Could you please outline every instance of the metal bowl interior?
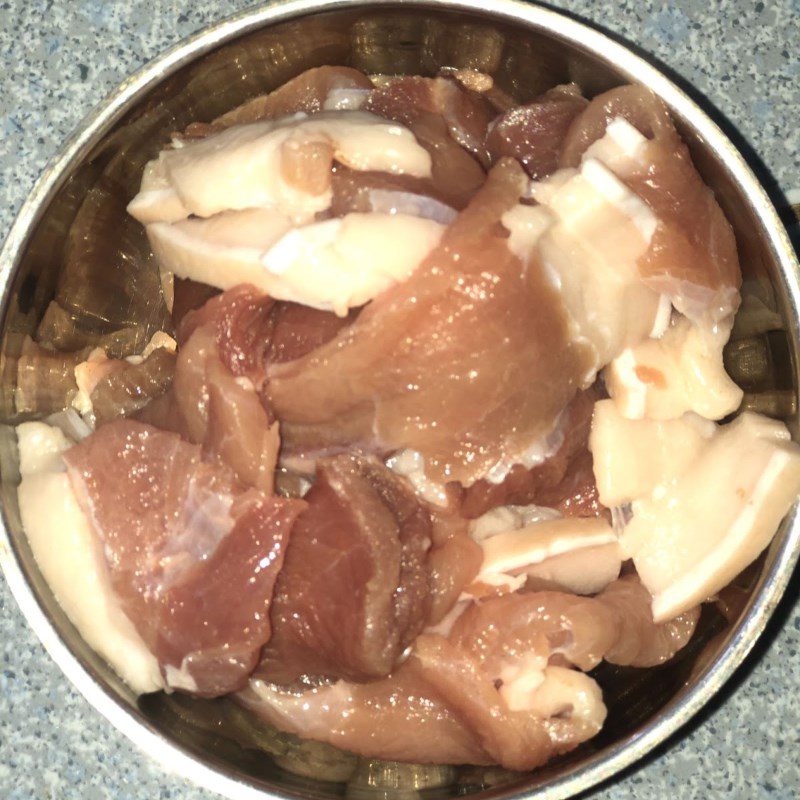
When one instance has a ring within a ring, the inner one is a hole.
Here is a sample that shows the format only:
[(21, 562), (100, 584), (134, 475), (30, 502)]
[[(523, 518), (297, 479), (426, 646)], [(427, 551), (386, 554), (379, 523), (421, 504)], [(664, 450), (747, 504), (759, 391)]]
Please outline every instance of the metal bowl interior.
[(717, 690), (750, 649), (783, 591), (798, 553), (798, 531), (792, 514), (761, 561), (737, 580), (736, 604), (726, 615), (713, 605), (706, 606), (697, 637), (676, 659), (661, 668), (646, 670), (601, 667), (597, 673), (611, 713), (601, 735), (546, 768), (529, 775), (463, 768), (448, 771), (437, 786), (392, 790), (391, 781), (362, 763), (348, 784), (322, 763), (303, 768), (294, 744), (257, 729), (245, 736), (226, 702), (194, 702), (158, 695), (137, 699), (73, 629), (40, 575), (22, 530), (16, 501), (17, 459), (13, 423), (26, 417), (16, 397), (18, 360), (25, 337), (35, 335), (52, 300), (68, 313), (58, 341), (74, 350), (112, 331), (131, 329), (141, 337), (167, 323), (158, 276), (139, 226), (125, 214), (125, 205), (137, 190), (143, 166), (176, 132), (195, 120), (205, 121), (317, 64), (347, 64), (370, 73), (434, 74), (443, 66), (480, 69), (523, 103), (555, 84), (575, 80), (589, 96), (627, 81), (645, 82), (669, 104), (699, 169), (735, 227), (753, 319), (742, 327), (727, 353), (729, 366), (746, 391), (746, 406), (786, 419), (795, 431), (798, 351), (798, 269), (789, 244), (763, 192), (735, 150), (708, 118), (665, 77), (627, 50), (584, 26), (541, 8), (509, 2), (491, 3), (491, 12), (469, 2), (353, 2), (349, 0), (299, 1), (243, 14), (174, 49), (126, 83), (93, 116), (46, 172), (21, 214), (1, 257), (3, 318), (0, 372), (0, 461), (5, 535), (0, 534), (0, 559), (21, 607), (58, 663), (94, 705), (143, 748), (174, 769), (230, 797), (447, 797), (475, 793), (487, 798), (520, 796), (565, 797), (607, 778), (652, 748), (687, 720)]

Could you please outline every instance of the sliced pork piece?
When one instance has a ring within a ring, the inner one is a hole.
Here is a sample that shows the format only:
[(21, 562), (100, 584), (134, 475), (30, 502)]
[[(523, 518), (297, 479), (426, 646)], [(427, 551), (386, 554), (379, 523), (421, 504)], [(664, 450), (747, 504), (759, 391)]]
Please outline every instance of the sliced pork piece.
[(707, 419), (718, 420), (736, 411), (742, 400), (743, 392), (726, 373), (723, 361), (723, 349), (730, 335), (731, 323), (719, 323), (709, 327), (695, 325), (681, 316), (668, 328), (660, 339), (649, 339), (634, 347), (625, 350), (604, 370), (604, 380), (610, 394), (624, 416), (634, 419), (647, 418), (657, 420), (677, 419), (687, 412), (693, 412)]
[(291, 231), (275, 243), (260, 259), (262, 278), (267, 274), (268, 280), (255, 283), (276, 299), (296, 301), (322, 310), (333, 311), (340, 316), (345, 317), (351, 308), (363, 305), (395, 285), (408, 279), (440, 241), (444, 229), (442, 223), (420, 216), (415, 208), (410, 208), (414, 213), (406, 213), (388, 206), (383, 212), (352, 213), (340, 218), (329, 219)]
[(658, 331), (663, 313), (660, 295), (642, 281), (638, 262), (648, 251), (657, 223), (654, 212), (597, 159), (586, 159), (579, 171), (559, 170), (544, 181), (534, 183), (530, 190), (540, 205), (534, 207), (521, 205), (505, 216), (503, 222), (511, 230), (510, 245), (524, 259), (533, 250), (555, 277), (577, 335), (584, 337), (595, 350), (596, 358), (592, 374), (623, 351)]
[[(503, 671), (508, 683), (484, 664), (468, 649), (440, 636), (428, 634), (421, 636), (412, 658), (420, 663), (430, 691), (441, 697), (451, 712), (457, 714), (478, 737), (481, 745), (491, 761), (513, 770), (528, 770), (540, 766), (556, 755), (570, 751), (599, 732), (607, 714), (596, 682), (578, 671), (547, 664), (546, 658), (538, 659), (535, 653), (529, 653), (520, 673), (509, 680), (509, 671)], [(525, 687), (521, 692), (515, 684), (515, 679)]]
[(330, 171), (333, 158), (354, 169), (386, 171), (418, 177), (431, 177), (431, 157), (408, 129), (370, 113), (355, 112), (322, 112), (310, 118), (289, 117), (237, 126), (176, 149), (165, 150), (145, 168), (140, 192), (128, 206), (129, 213), (142, 223), (166, 225), (184, 220), (191, 215), (207, 218), (222, 212), (264, 209), (272, 211), (277, 221), (287, 218), (292, 225), (312, 221), (316, 213), (326, 210), (331, 204)]
[(421, 668), (414, 662), (408, 662), (387, 678), (369, 683), (348, 683), (343, 681), (306, 690), (293, 692), (259, 680), (251, 680), (247, 689), (237, 695), (237, 699), (256, 715), (278, 728), (305, 738), (329, 743), (363, 756), (416, 763), (457, 764), (461, 763), (490, 764), (492, 759), (481, 746), (479, 738), (441, 698), (424, 679)]
[[(293, 229), (287, 219), (265, 208), (219, 213), (208, 219), (189, 219), (170, 224), (158, 223), (148, 226), (151, 243), (160, 267), (181, 278), (189, 278), (227, 290), (245, 283), (253, 285), (276, 299), (299, 302), (323, 310), (333, 310), (344, 316), (350, 308), (362, 305), (394, 284), (407, 278), (440, 240), (442, 224), (419, 213), (424, 209), (406, 200), (387, 202), (371, 213), (348, 213), (344, 217), (323, 220)], [(451, 221), (455, 212), (436, 215)]]
[(185, 317), (177, 332), (179, 346), (183, 348), (198, 329), (205, 328), (211, 333), (219, 349), (220, 358), (231, 373), (238, 377), (246, 377), (258, 387), (263, 382), (265, 370), (265, 359), (273, 326), (272, 313), (274, 301), (251, 286), (242, 285), (214, 297)]
[(677, 629), (669, 623), (655, 624), (650, 613), (651, 597), (636, 576), (625, 576), (613, 582), (594, 598), (579, 597), (561, 592), (512, 593), (473, 603), (457, 620), (449, 637), (450, 641), (473, 650), (487, 669), (501, 670), (506, 660), (520, 659), (533, 650), (547, 658), (556, 653), (572, 665), (584, 670), (593, 669), (603, 658), (610, 658), (619, 665), (648, 666), (671, 659), (688, 641), (699, 616), (699, 607), (689, 609)]
[(358, 310), (352, 311), (348, 317), (342, 318), (332, 313), (289, 302), (275, 302), (251, 286), (242, 285), (215, 297), (194, 309), (178, 329), (179, 342), (184, 345), (198, 327), (209, 326), (219, 347), (222, 359), (228, 369), (238, 377), (247, 377), (257, 388), (263, 382), (267, 363), (283, 363), (307, 354), (332, 339), (358, 317)]
[(738, 306), (741, 277), (733, 232), (711, 190), (705, 184), (692, 163), (687, 147), (681, 140), (663, 103), (644, 88), (627, 86), (615, 89), (594, 99), (572, 125), (563, 151), (562, 164), (576, 167), (581, 157), (597, 159), (608, 167), (651, 208), (658, 221), (650, 247), (639, 263), (641, 274), (650, 286), (671, 297), (676, 308), (694, 321), (713, 324), (731, 315)]
[(325, 109), (349, 108), (354, 106), (340, 106), (345, 97), (356, 98), (372, 89), (374, 84), (362, 73), (349, 67), (323, 66), (307, 70), (270, 93), (256, 97), (219, 117), (211, 123), (199, 123), (188, 126), (185, 134), (186, 138), (200, 138), (232, 126), (273, 119), (301, 112), (313, 114)]
[[(267, 281), (271, 278), (259, 259), (292, 227), (288, 218), (269, 209), (256, 208), (221, 212), (207, 219), (191, 218), (178, 220), (173, 223), (159, 222), (148, 225), (148, 236), (155, 256), (163, 275), (171, 276), (172, 282), (180, 280), (224, 290), (240, 284)], [(189, 297), (179, 298), (178, 316), (185, 312), (181, 304), (195, 300), (189, 292)]]
[(203, 357), (205, 361), (205, 385), (207, 393), (207, 424), (202, 440), (204, 454), (217, 457), (224, 463), (231, 467), (240, 481), (270, 494), (274, 491), (275, 472), (280, 444), (278, 424), (272, 420), (261, 399), (245, 379), (236, 379), (213, 354), (213, 347), (209, 346)]
[(596, 666), (619, 636), (619, 624), (596, 600), (559, 592), (515, 592), (487, 598), (472, 603), (456, 621), (448, 638), (452, 643), (470, 651), (484, 668), (501, 680), (504, 667), (518, 665), (534, 656), (547, 662), (554, 653), (558, 653), (570, 664), (587, 671)]
[(376, 89), (369, 98), (367, 108), (381, 116), (399, 121), (413, 128), (414, 123), (424, 114), (438, 115), (443, 119), (452, 138), (460, 145), (483, 163), (488, 165), (488, 156), (484, 144), (489, 124), (494, 116), (494, 108), (479, 93), (469, 90), (457, 81), (446, 77), (428, 78), (416, 76), (404, 76), (394, 80), (387, 86)]
[(678, 419), (661, 421), (649, 420), (632, 420), (622, 415), (614, 400), (606, 399), (595, 403), (589, 443), (592, 453), (599, 498), (608, 506), (621, 506), (648, 495), (658, 486), (667, 484), (686, 470), (699, 455), (717, 431), (717, 425), (692, 413)]
[(355, 212), (402, 213), (434, 220), (443, 224), (449, 224), (455, 218), (455, 211), (448, 203), (448, 196), (439, 192), (432, 180), (380, 172), (355, 171), (341, 165), (334, 165), (332, 177), (333, 200), (330, 211), (335, 217)]
[(194, 443), (202, 444), (206, 456), (219, 458), (232, 468), (240, 481), (270, 494), (274, 487), (274, 476), (280, 444), (278, 427), (260, 393), (265, 371), (265, 359), (273, 326), (272, 313), (273, 301), (255, 291), (252, 287), (243, 286), (212, 299), (201, 308), (186, 316), (178, 332), (180, 346), (171, 396), (171, 408), (155, 409), (156, 413), (163, 412), (161, 417), (145, 416), (147, 420), (177, 431)]
[[(622, 533), (621, 543), (626, 555), (632, 558), (642, 581), (653, 595), (652, 615), (658, 620), (668, 620), (691, 607), (714, 596), (753, 561), (768, 546), (783, 519), (797, 499), (800, 488), (800, 449), (783, 423), (746, 412), (728, 425), (718, 426), (711, 436), (699, 436), (693, 448), (687, 438), (682, 459), (661, 460), (661, 476), (654, 470), (651, 477), (659, 481), (652, 489), (634, 500), (632, 518)], [(685, 419), (668, 423), (629, 421), (632, 439), (641, 427), (646, 442), (652, 435), (652, 426), (691, 425)], [(671, 468), (681, 470), (670, 475), (665, 474)]]
[(480, 480), (462, 492), (460, 502), (460, 513), (469, 519), (475, 519), (498, 506), (535, 504), (558, 508), (567, 515), (592, 516), (604, 513), (602, 505), (592, 503), (596, 499), (590, 454), (586, 471), (587, 445), (594, 404), (601, 394), (598, 388), (577, 393), (558, 426), (561, 441), (554, 453), (532, 468), (527, 468), (523, 465), (515, 465), (501, 482)]
[(136, 693), (153, 692), (165, 687), (158, 662), (124, 611), (112, 587), (102, 543), (93, 531), (91, 522), (78, 503), (68, 477), (62, 455), (74, 444), (58, 429), (42, 422), (26, 422), (17, 427), (21, 480), (18, 491), (21, 520), (37, 564), (61, 607), (89, 646), (105, 659)]
[[(459, 209), (464, 207), (485, 180), (485, 173), (478, 161), (488, 162), (483, 143), (492, 114), (488, 103), (478, 95), (462, 88), (456, 82), (443, 78), (431, 79), (414, 76), (398, 78), (374, 90), (368, 99), (365, 109), (385, 118), (401, 122), (412, 130), (419, 143), (429, 152), (432, 162), (431, 177), (437, 191), (449, 205)], [(470, 152), (476, 153), (478, 160), (473, 157)]]
[(748, 412), (723, 427), (692, 414), (666, 421), (624, 419), (611, 399), (597, 404), (592, 428), (591, 441), (601, 495), (609, 503), (631, 503), (632, 513), (620, 540), (626, 557), (631, 557), (645, 586), (653, 595), (652, 613), (656, 620), (668, 620), (719, 592), (766, 548), (800, 490), (800, 448), (792, 442), (785, 424)]
[(649, 617), (649, 594), (641, 589), (635, 577), (618, 580), (594, 600), (555, 592), (515, 593), (475, 603), (457, 619), (448, 638), (428, 635), (421, 636), (411, 660), (419, 661), (426, 679), (444, 701), (480, 736), (481, 744), (494, 761), (510, 769), (524, 770), (539, 766), (555, 755), (569, 751), (598, 732), (606, 715), (598, 685), (586, 675), (562, 665), (566, 662), (587, 670), (606, 656), (618, 663), (649, 665), (668, 659), (688, 641), (700, 612), (696, 609), (679, 622), (657, 627)]
[(610, 584), (596, 599), (616, 613), (618, 618), (624, 621), (624, 633), (604, 655), (605, 660), (614, 664), (642, 667), (652, 667), (663, 663), (688, 644), (695, 630), (700, 614), (700, 607), (696, 605), (669, 620), (654, 624), (651, 607), (652, 597), (640, 579), (632, 574)]
[(271, 497), (237, 483), (228, 468), (202, 461), (199, 447), (184, 442), (176, 435), (130, 420), (116, 420), (104, 426), (65, 454), (70, 481), (81, 506), (103, 546), (112, 585), (124, 611), (159, 662), (167, 686), (206, 696), (225, 694), (242, 686), (257, 663), (259, 651), (270, 635), (269, 608), (275, 578), (282, 563), (291, 526), (304, 504), (300, 501)]
[(576, 84), (568, 84), (553, 88), (528, 105), (511, 108), (492, 123), (485, 143), (493, 163), (505, 156), (515, 157), (525, 168), (530, 177), (539, 180), (555, 172), (558, 167), (565, 135), (576, 116), (587, 107), (588, 102), (582, 95)]
[(356, 445), (383, 452), (409, 448), (423, 455), (427, 474), (433, 481), (471, 484), (501, 462), (519, 456), (552, 432), (559, 415), (581, 384), (593, 358), (587, 346), (572, 339), (562, 303), (547, 275), (535, 259), (526, 266), (509, 250), (499, 219), (521, 195), (525, 179), (521, 168), (510, 159), (497, 165), (484, 189), (446, 231), (440, 244), (408, 280), (383, 294), (363, 310), (355, 322), (327, 344), (298, 360), (269, 367), (268, 391), (289, 453), (317, 453)]
[(433, 537), (431, 517), (408, 486), (377, 460), (345, 455), (318, 462), (315, 483), (305, 497), (308, 507), (295, 524), (292, 541), (277, 584), (272, 610), (273, 634), (258, 671), (260, 677), (275, 683), (290, 684), (305, 675), (363, 681), (384, 677), (392, 670), (406, 647), (411, 644), (429, 617), (431, 581), (427, 558)]
[(180, 344), (173, 387), (166, 396), (148, 405), (137, 417), (144, 422), (179, 433), (190, 441), (203, 445), (206, 456), (219, 458), (232, 467), (241, 481), (269, 493), (273, 490), (275, 468), (280, 444), (278, 428), (263, 394), (266, 365), (305, 354), (330, 339), (351, 320), (290, 303), (278, 303), (248, 286), (241, 286), (216, 296), (184, 316), (177, 333)]
[[(480, 572), (475, 581), (480, 593), (487, 593), (488, 587), (497, 587), (498, 591), (507, 591), (515, 585), (517, 576), (522, 577), (522, 583), (543, 588), (554, 588), (582, 595), (597, 594), (619, 576), (622, 560), (622, 553), (615, 533), (607, 521), (597, 518), (556, 518), (540, 520), (527, 524), (520, 520), (482, 539), (481, 544), (484, 556)], [(514, 520), (515, 510), (524, 511), (526, 507), (507, 507), (498, 510), (488, 518), (500, 516), (499, 512), (504, 511)], [(475, 530), (488, 526), (478, 519)], [(469, 587), (468, 592), (473, 593), (473, 588)]]
[(660, 664), (687, 643), (698, 617), (697, 609), (668, 625), (656, 626), (648, 616), (650, 597), (634, 576), (615, 581), (598, 598), (581, 598), (559, 592), (516, 593), (473, 603), (455, 620), (448, 637), (427, 632), (418, 637), (409, 660), (386, 679), (363, 685), (342, 682), (291, 693), (256, 679), (240, 697), (250, 709), (281, 729), (325, 741), (366, 756), (426, 763), (498, 763), (510, 769), (525, 770), (539, 766), (555, 755), (569, 751), (598, 732), (607, 714), (596, 682), (567, 664), (588, 670), (606, 656), (621, 664)]
[(652, 92), (642, 86), (624, 85), (613, 89), (594, 98), (570, 127), (563, 142), (560, 159), (560, 166), (574, 168), (578, 167), (584, 154), (591, 145), (605, 135), (609, 123), (617, 117), (623, 117), (646, 137), (653, 139), (670, 136), (674, 133), (674, 127), (666, 107)]
[(582, 595), (591, 595), (601, 590), (619, 576), (622, 563), (622, 552), (617, 540), (607, 544), (581, 548), (550, 557), (540, 563), (532, 565), (524, 569), (526, 576), (525, 588), (530, 591), (546, 590), (557, 590), (573, 592)]
[(329, 341), (356, 319), (359, 313), (359, 309), (352, 309), (346, 317), (341, 317), (333, 313), (290, 302), (278, 302), (273, 306), (272, 315), (273, 326), (266, 358), (268, 363), (272, 364), (290, 361), (306, 355)]

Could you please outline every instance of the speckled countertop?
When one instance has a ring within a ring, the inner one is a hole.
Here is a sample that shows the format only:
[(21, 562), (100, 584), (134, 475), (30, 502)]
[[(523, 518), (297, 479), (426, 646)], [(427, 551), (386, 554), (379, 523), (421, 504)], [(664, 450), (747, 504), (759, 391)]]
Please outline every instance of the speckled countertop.
[[(0, 233), (3, 237), (43, 166), (86, 113), (132, 71), (186, 35), (251, 4), (245, 0), (176, 2), (168, 0), (0, 0), (0, 170)], [(564, 8), (621, 36), (664, 63), (685, 80), (725, 124), (775, 197), (800, 185), (800, 55), (800, 0), (674, 0), (668, 3), (651, 0), (553, 0), (550, 5)], [(138, 751), (80, 697), (45, 653), (20, 614), (4, 582), (0, 578), (0, 798), (7, 800), (101, 800), (207, 799), (212, 795), (163, 772)], [(606, 800), (657, 798), (795, 798), (800, 796), (800, 658), (800, 609), (796, 579), (758, 651), (700, 721), (637, 769), (591, 795)]]

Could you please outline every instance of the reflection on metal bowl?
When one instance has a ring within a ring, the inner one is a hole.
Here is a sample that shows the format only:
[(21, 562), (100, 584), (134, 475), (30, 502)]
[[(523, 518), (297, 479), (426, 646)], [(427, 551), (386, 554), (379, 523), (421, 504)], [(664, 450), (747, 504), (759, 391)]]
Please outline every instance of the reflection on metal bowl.
[[(45, 411), (25, 402), (25, 337), (35, 334), (57, 348), (72, 351), (101, 344), (119, 357), (137, 351), (166, 318), (157, 272), (139, 226), (125, 214), (125, 205), (136, 192), (143, 166), (171, 135), (191, 122), (210, 120), (254, 95), (274, 88), (305, 69), (321, 64), (348, 64), (369, 73), (434, 73), (441, 67), (473, 68), (492, 74), (500, 87), (522, 102), (557, 83), (574, 79), (589, 96), (624, 82), (644, 82), (667, 102), (705, 180), (713, 187), (736, 232), (745, 278), (744, 301), (725, 362), (744, 390), (746, 407), (784, 418), (796, 432), (798, 339), (799, 269), (785, 233), (761, 188), (732, 145), (696, 105), (654, 68), (603, 35), (549, 10), (507, 0), (492, 1), (489, 11), (469, 0), (406, 0), (400, 4), (351, 0), (295, 0), (237, 16), (179, 45), (123, 84), (90, 118), (46, 171), (20, 214), (0, 258), (3, 322), (0, 361), (0, 417), (7, 424)], [(4, 530), (0, 532), (0, 561), (23, 611), (56, 661), (95, 707), (149, 754), (197, 782), (234, 799), (288, 796), (374, 798), (449, 797), (486, 792), (485, 796), (563, 798), (600, 782), (635, 761), (685, 723), (720, 687), (752, 647), (783, 592), (800, 549), (800, 533), (793, 513), (758, 564), (744, 573), (718, 602), (705, 607), (696, 638), (675, 660), (657, 669), (639, 670), (602, 666), (596, 672), (611, 713), (600, 736), (534, 774), (512, 774), (499, 769), (406, 766), (363, 759), (267, 729), (228, 700), (202, 701), (156, 694), (138, 700), (75, 633), (39, 573), (21, 529), (16, 500), (17, 466), (13, 429), (0, 425)]]

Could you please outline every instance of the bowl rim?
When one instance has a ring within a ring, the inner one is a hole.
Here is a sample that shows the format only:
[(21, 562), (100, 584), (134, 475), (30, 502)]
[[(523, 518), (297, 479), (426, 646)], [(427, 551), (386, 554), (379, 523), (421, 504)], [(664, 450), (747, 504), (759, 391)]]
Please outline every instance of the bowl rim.
[[(46, 166), (13, 223), (0, 254), (1, 325), (5, 323), (10, 287), (24, 247), (55, 193), (61, 188), (71, 165), (85, 157), (100, 138), (146, 93), (180, 68), (226, 42), (257, 29), (322, 12), (372, 8), (427, 9), (464, 13), (544, 33), (611, 63), (621, 72), (652, 89), (711, 146), (761, 224), (767, 247), (783, 279), (787, 308), (787, 332), (796, 346), (800, 341), (800, 266), (783, 224), (759, 181), (733, 144), (707, 114), (657, 67), (602, 32), (559, 11), (520, 0), (492, 0), (490, 7), (463, 0), (285, 0), (243, 11), (204, 28), (156, 56), (114, 89), (87, 115)], [(512, 790), (505, 796), (519, 800), (534, 793), (543, 800), (561, 800), (602, 783), (639, 760), (687, 723), (727, 681), (749, 653), (783, 595), (800, 554), (800, 524), (796, 505), (782, 525), (783, 541), (768, 563), (743, 617), (721, 656), (701, 674), (693, 686), (668, 703), (661, 714), (632, 736), (590, 756), (586, 761), (539, 788)], [(256, 786), (223, 766), (213, 767), (166, 737), (151, 723), (94, 676), (88, 666), (68, 648), (29, 583), (9, 535), (4, 507), (0, 527), (0, 565), (17, 604), (51, 657), (86, 700), (132, 742), (169, 772), (232, 800), (262, 800), (292, 796)]]

